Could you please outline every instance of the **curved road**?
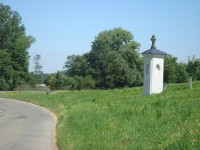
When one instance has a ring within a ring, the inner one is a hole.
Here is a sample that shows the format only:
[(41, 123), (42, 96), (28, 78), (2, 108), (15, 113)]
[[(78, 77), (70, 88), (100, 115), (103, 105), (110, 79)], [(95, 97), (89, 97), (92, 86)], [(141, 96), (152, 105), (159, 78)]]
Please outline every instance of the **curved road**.
[(46, 109), (38, 107), (38, 106), (20, 101), (10, 100), (0, 98), (0, 150), (53, 150), (52, 135), (53, 137), (52, 133), (54, 126), (54, 122), (52, 117), (50, 113)]

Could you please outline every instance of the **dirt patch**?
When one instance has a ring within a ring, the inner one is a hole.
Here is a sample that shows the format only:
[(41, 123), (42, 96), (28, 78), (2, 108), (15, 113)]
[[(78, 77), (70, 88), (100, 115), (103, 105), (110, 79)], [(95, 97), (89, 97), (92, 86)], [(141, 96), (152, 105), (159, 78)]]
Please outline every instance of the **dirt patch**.
[(56, 128), (57, 120), (57, 116), (53, 113), (50, 111), (51, 114), (53, 119), (54, 123), (52, 134), (52, 135), (53, 149), (56, 150), (58, 150), (57, 142), (56, 135)]

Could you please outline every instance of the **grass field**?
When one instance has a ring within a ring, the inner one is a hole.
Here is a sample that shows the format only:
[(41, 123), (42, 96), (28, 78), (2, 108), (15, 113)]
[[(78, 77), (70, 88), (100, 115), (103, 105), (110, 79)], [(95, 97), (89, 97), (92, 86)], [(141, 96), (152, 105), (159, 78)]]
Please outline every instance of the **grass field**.
[(57, 129), (57, 143), (60, 150), (123, 150), (146, 149), (153, 149), (151, 150), (161, 149), (165, 150), (190, 149), (194, 150), (200, 149), (200, 83), (196, 82), (193, 86), (192, 90), (189, 89), (187, 84), (180, 84), (168, 85), (167, 90), (161, 94), (149, 96), (142, 96), (142, 88), (138, 88), (109, 90), (97, 90), (75, 91), (59, 91), (55, 94), (27, 92), (4, 93), (0, 93), (0, 97), (5, 97), (27, 101), (46, 107), (57, 115), (58, 119)]

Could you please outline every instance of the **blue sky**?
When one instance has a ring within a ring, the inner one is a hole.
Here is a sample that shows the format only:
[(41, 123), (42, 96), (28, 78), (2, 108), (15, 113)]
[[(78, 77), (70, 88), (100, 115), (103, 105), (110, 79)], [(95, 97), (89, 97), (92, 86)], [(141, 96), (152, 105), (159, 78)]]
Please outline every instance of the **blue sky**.
[(27, 35), (31, 35), (36, 38), (36, 42), (31, 47), (28, 51), (31, 57), (30, 60), (30, 71), (33, 71), (33, 56), (37, 54), (41, 55), (41, 63), (43, 67), (43, 72), (48, 73), (53, 73), (59, 70), (63, 70), (64, 64), (68, 55), (74, 54), (79, 55), (91, 51), (91, 43), (100, 31), (121, 27), (131, 32), (134, 36), (135, 40), (141, 44), (140, 53), (150, 48), (151, 44), (150, 38), (154, 33), (156, 36), (156, 48), (161, 50), (178, 58), (179, 62), (186, 62), (189, 56), (195, 56), (200, 59), (200, 0), (118, 0), (59, 0), (0, 0), (3, 4), (10, 5), (12, 9), (18, 12), (22, 18), (22, 22), (25, 26)]

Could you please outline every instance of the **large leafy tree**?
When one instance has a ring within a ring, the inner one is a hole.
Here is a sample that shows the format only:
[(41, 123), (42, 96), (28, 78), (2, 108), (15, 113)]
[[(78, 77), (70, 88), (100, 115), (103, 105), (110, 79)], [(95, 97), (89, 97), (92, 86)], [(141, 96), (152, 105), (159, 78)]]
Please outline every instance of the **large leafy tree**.
[(89, 64), (90, 64), (92, 69), (94, 69), (94, 73), (92, 75), (93, 77), (96, 81), (96, 86), (102, 88), (117, 88), (127, 86), (131, 87), (132, 86), (141, 85), (142, 81), (142, 69), (143, 67), (140, 55), (138, 49), (139, 51), (140, 44), (135, 41), (133, 35), (128, 31), (124, 30), (121, 28), (114, 28), (116, 29), (108, 30), (104, 31), (99, 33), (99, 34), (92, 43), (92, 49), (89, 53), (89, 60), (88, 58)]
[(3, 69), (6, 70), (10, 70), (10, 74), (9, 78), (5, 77), (7, 76), (6, 72), (1, 72), (1, 79), (5, 80), (0, 82), (4, 82), (7, 84), (6, 88), (2, 88), (1, 90), (13, 90), (18, 85), (23, 83), (28, 82), (29, 78), (28, 68), (29, 64), (29, 57), (28, 52), (27, 50), (34, 41), (34, 40), (31, 36), (27, 36), (26, 34), (24, 25), (22, 24), (20, 15), (15, 11), (12, 11), (10, 7), (1, 3), (0, 4), (0, 55), (6, 55), (6, 59), (2, 61), (2, 56), (0, 62), (7, 61), (5, 62), (11, 64), (7, 66), (3, 65)]
[(91, 51), (81, 56), (69, 56), (66, 62), (67, 74), (70, 76), (75, 76), (75, 75), (84, 77), (90, 74), (95, 81), (96, 88), (119, 88), (127, 86), (129, 87), (142, 85), (143, 63), (138, 50), (139, 50), (140, 44), (135, 41), (133, 35), (128, 31), (124, 30), (121, 28), (116, 28), (111, 30), (107, 30), (99, 33), (98, 35), (92, 43), (92, 47)]

